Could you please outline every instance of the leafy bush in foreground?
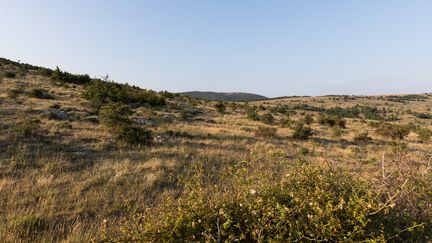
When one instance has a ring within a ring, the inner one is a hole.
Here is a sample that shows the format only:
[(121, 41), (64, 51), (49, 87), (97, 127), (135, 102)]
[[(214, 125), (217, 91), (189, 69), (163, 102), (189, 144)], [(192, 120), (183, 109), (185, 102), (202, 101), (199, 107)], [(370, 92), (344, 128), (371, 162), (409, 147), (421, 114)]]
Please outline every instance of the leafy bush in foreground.
[(354, 179), (347, 173), (306, 166), (298, 169), (283, 182), (263, 188), (258, 191), (252, 189), (241, 191), (236, 193), (230, 192), (212, 197), (203, 192), (199, 183), (186, 189), (186, 197), (182, 198), (175, 204), (162, 206), (156, 210), (149, 210), (142, 214), (137, 216), (132, 224), (122, 228), (121, 235), (114, 240), (129, 241), (162, 242), (174, 239), (178, 241), (230, 241), (258, 242), (323, 241), (327, 242), (378, 241), (396, 240), (415, 241), (424, 240), (427, 234), (423, 229), (424, 224), (416, 223), (416, 217), (404, 214), (402, 209), (396, 206), (393, 200), (383, 193), (373, 191), (369, 184)]

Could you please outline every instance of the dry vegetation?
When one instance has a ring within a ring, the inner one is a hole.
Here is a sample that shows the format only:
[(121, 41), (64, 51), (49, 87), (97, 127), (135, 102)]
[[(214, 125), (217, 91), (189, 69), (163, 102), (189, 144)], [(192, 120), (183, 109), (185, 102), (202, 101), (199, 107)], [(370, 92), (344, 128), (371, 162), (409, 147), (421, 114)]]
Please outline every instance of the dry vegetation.
[(0, 59), (0, 239), (7, 242), (28, 241), (63, 241), (67, 242), (106, 241), (164, 241), (168, 240), (237, 241), (413, 241), (424, 242), (432, 240), (432, 142), (431, 95), (293, 97), (245, 103), (215, 103), (181, 97), (165, 92), (158, 93), (90, 78), (84, 75), (76, 76), (57, 70), (53, 71)]

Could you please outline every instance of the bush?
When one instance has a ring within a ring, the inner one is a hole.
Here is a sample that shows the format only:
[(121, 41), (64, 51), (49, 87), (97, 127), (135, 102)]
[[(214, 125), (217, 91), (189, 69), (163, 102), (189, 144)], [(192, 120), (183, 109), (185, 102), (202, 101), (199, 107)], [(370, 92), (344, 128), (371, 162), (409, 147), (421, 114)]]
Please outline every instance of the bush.
[(293, 138), (296, 139), (305, 140), (309, 138), (309, 137), (313, 135), (313, 130), (309, 127), (305, 127), (304, 123), (300, 122), (298, 122), (294, 128)]
[(248, 110), (247, 114), (247, 118), (253, 121), (259, 121), (260, 119), (258, 114), (255, 109), (252, 108)]
[(127, 104), (134, 103), (143, 104), (147, 104), (151, 106), (162, 106), (166, 104), (165, 98), (156, 92), (149, 90), (144, 90), (137, 87), (131, 86), (127, 84), (122, 84), (111, 82), (104, 81), (100, 80), (93, 80), (85, 85), (84, 89), (82, 93), (83, 98), (89, 100), (94, 107), (98, 109), (105, 104), (111, 102), (121, 102)]
[(330, 127), (334, 127), (337, 126), (341, 128), (346, 128), (346, 121), (343, 119), (337, 116), (333, 116), (321, 115), (318, 118), (318, 123), (321, 125), (325, 125)]
[(115, 133), (118, 140), (125, 142), (132, 145), (151, 145), (153, 138), (151, 132), (145, 129), (135, 125), (122, 125), (116, 129)]
[(4, 74), (4, 77), (9, 78), (16, 78), (16, 76), (17, 76), (15, 72), (10, 71), (6, 71)]
[(128, 117), (133, 114), (132, 110), (127, 106), (121, 103), (114, 103), (101, 107), (99, 114), (99, 119), (103, 125), (110, 129), (111, 132), (113, 133), (117, 140), (133, 145), (150, 145), (152, 142), (152, 137), (151, 132), (139, 126), (133, 124), (133, 121)]
[(420, 119), (432, 119), (432, 115), (431, 114), (423, 113), (415, 113), (415, 116)]
[(255, 132), (255, 136), (260, 137), (268, 138), (277, 137), (277, 130), (276, 128), (268, 127), (264, 127), (260, 126)]
[(128, 125), (132, 124), (132, 120), (128, 117), (133, 114), (132, 110), (127, 106), (123, 104), (119, 103), (113, 103), (104, 106), (100, 108), (99, 115), (99, 119), (103, 125), (104, 125), (109, 128), (114, 128), (119, 127), (124, 125)]
[(160, 242), (175, 240), (182, 242), (230, 242), (234, 241), (249, 242), (308, 242), (312, 241), (335, 242), (358, 242), (362, 241), (381, 242), (393, 240), (411, 242), (421, 241), (426, 238), (423, 234), (431, 235), (426, 230), (422, 231), (421, 224), (417, 224), (414, 216), (409, 216), (400, 209), (387, 201), (389, 196), (381, 192), (372, 192), (372, 187), (366, 182), (362, 182), (353, 178), (350, 174), (337, 171), (331, 171), (314, 167), (307, 166), (295, 170), (285, 181), (265, 187), (258, 191), (252, 189), (236, 193), (228, 192), (213, 198), (198, 192), (203, 190), (197, 186), (193, 186), (185, 192), (185, 197), (179, 199), (177, 204), (159, 207), (159, 210), (149, 210), (135, 217), (133, 222), (125, 226), (119, 237), (107, 241), (127, 241)]
[(43, 89), (35, 88), (37, 89), (32, 89), (29, 94), (30, 98), (31, 97), (42, 99), (54, 99), (54, 97), (45, 90)]
[(420, 141), (424, 142), (429, 141), (432, 135), (432, 131), (427, 128), (419, 127), (415, 129), (416, 134), (417, 134)]
[(226, 108), (224, 103), (222, 102), (217, 102), (214, 106), (218, 112), (222, 114), (223, 113), (225, 113)]
[(274, 119), (273, 115), (269, 112), (266, 113), (262, 116), (260, 120), (264, 123), (270, 125), (272, 125), (274, 123)]
[(368, 143), (372, 141), (372, 139), (367, 132), (362, 132), (364, 133), (360, 133), (355, 136), (354, 136), (353, 140), (355, 141), (353, 142), (360, 143)]
[(410, 133), (410, 129), (409, 126), (405, 125), (401, 125), (388, 123), (382, 123), (376, 128), (375, 132), (379, 135), (393, 139), (402, 139)]
[(92, 80), (91, 79), (88, 75), (77, 75), (62, 71), (57, 67), (55, 71), (50, 72), (48, 71), (44, 71), (44, 75), (50, 73), (50, 77), (52, 81), (63, 83), (68, 83), (77, 84), (79, 85), (88, 83)]

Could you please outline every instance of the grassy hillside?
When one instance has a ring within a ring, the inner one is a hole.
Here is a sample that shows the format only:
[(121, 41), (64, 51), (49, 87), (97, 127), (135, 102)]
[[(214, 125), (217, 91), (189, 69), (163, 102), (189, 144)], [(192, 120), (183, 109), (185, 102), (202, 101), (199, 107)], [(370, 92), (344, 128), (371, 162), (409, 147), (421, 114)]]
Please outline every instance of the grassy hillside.
[(194, 98), (211, 101), (226, 101), (235, 102), (244, 101), (242, 102), (253, 101), (264, 100), (268, 99), (267, 97), (255, 94), (250, 93), (236, 92), (212, 92), (196, 91), (192, 91), (190, 92), (185, 92), (179, 93), (182, 95)]
[(197, 100), (165, 92), (156, 92), (56, 70), (41, 68), (0, 59), (0, 238), (4, 242), (33, 241), (39, 242), (62, 241), (66, 242), (111, 241), (162, 241), (166, 240), (203, 241), (409, 241), (426, 242), (432, 240), (432, 141), (432, 95), (294, 97), (245, 103), (239, 102), (216, 102)]

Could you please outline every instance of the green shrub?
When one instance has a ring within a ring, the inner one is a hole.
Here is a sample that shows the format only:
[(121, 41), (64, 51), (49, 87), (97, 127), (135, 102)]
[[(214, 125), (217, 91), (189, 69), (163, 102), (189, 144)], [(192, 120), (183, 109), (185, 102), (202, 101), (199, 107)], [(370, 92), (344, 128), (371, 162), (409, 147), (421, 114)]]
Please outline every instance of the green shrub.
[(17, 76), (15, 72), (10, 71), (6, 71), (4, 74), (4, 77), (9, 78), (16, 78), (16, 76)]
[(122, 142), (132, 145), (150, 145), (152, 142), (152, 136), (151, 132), (139, 126), (133, 124), (133, 122), (129, 116), (133, 114), (132, 110), (128, 106), (121, 103), (114, 103), (103, 106), (100, 110), (99, 113), (99, 118), (100, 122), (110, 130), (114, 135), (116, 139)]
[(113, 103), (104, 106), (100, 108), (99, 115), (99, 119), (102, 124), (109, 128), (114, 128), (119, 127), (124, 125), (128, 125), (132, 124), (132, 120), (128, 117), (133, 114), (132, 110), (126, 105), (125, 105), (121, 103)]
[(266, 127), (260, 126), (255, 132), (255, 136), (260, 137), (268, 138), (277, 137), (277, 129), (272, 127)]
[(415, 131), (418, 136), (419, 140), (424, 142), (429, 141), (432, 135), (432, 131), (430, 129), (422, 127), (419, 127), (415, 129)]
[(376, 128), (375, 132), (379, 135), (393, 139), (402, 139), (410, 133), (410, 129), (409, 126), (405, 125), (401, 125), (388, 123), (382, 123)]
[(313, 131), (310, 127), (306, 127), (304, 123), (300, 122), (299, 122), (295, 125), (293, 135), (294, 140), (295, 139), (306, 140), (311, 136), (313, 135)]
[(213, 197), (200, 192), (200, 184), (193, 186), (185, 192), (185, 196), (173, 205), (162, 206), (157, 210), (149, 210), (140, 215), (136, 216), (131, 224), (125, 225), (121, 234), (115, 238), (107, 241), (127, 241), (162, 242), (175, 240), (181, 242), (231, 242), (235, 241), (248, 242), (309, 242), (313, 241), (334, 242), (358, 242), (363, 241), (377, 242), (394, 240), (403, 241), (419, 241), (426, 238), (421, 226), (414, 217), (406, 215), (401, 208), (394, 207), (393, 201), (387, 201), (389, 197), (384, 193), (374, 193), (368, 183), (353, 179), (352, 175), (337, 171), (331, 171), (314, 167), (306, 166), (297, 170), (284, 181), (257, 191), (253, 189), (236, 193), (229, 192)]
[(79, 85), (88, 83), (91, 81), (91, 77), (90, 79), (89, 75), (77, 75), (62, 71), (57, 67), (56, 70), (52, 71), (53, 72), (45, 71), (46, 74), (50, 73), (50, 78), (55, 82), (66, 83), (79, 84)]
[(263, 114), (261, 118), (259, 119), (264, 123), (270, 125), (272, 125), (274, 123), (274, 119), (273, 115), (269, 112), (268, 112), (264, 114)]
[(117, 139), (128, 144), (135, 145), (151, 145), (153, 138), (151, 132), (143, 128), (136, 125), (122, 125), (115, 130), (115, 134)]
[(29, 96), (32, 97), (42, 99), (55, 99), (53, 98), (55, 97), (48, 93), (49, 92), (43, 89), (35, 88), (30, 91)]
[(415, 116), (420, 119), (432, 119), (432, 115), (431, 114), (423, 113), (415, 113)]
[(143, 104), (147, 104), (151, 106), (162, 106), (166, 104), (165, 98), (160, 95), (156, 92), (149, 90), (144, 90), (137, 87), (126, 84), (122, 84), (111, 82), (104, 81), (100, 80), (93, 80), (86, 84), (82, 93), (83, 98), (88, 99), (95, 108), (99, 108), (105, 104), (111, 102), (121, 102), (127, 104), (134, 103)]
[(337, 126), (341, 128), (346, 128), (346, 121), (343, 119), (337, 116), (333, 116), (321, 115), (318, 118), (318, 123), (321, 125), (325, 125), (330, 127), (334, 127)]
[(217, 102), (214, 106), (218, 112), (222, 114), (223, 113), (225, 113), (226, 107), (224, 103), (222, 102)]
[(247, 114), (247, 118), (253, 121), (259, 121), (260, 119), (258, 114), (255, 109), (251, 108), (249, 110), (248, 108)]
[(372, 141), (373, 140), (369, 135), (367, 132), (362, 132), (364, 133), (360, 133), (354, 136), (353, 140), (355, 141), (353, 142), (360, 143), (368, 143)]

